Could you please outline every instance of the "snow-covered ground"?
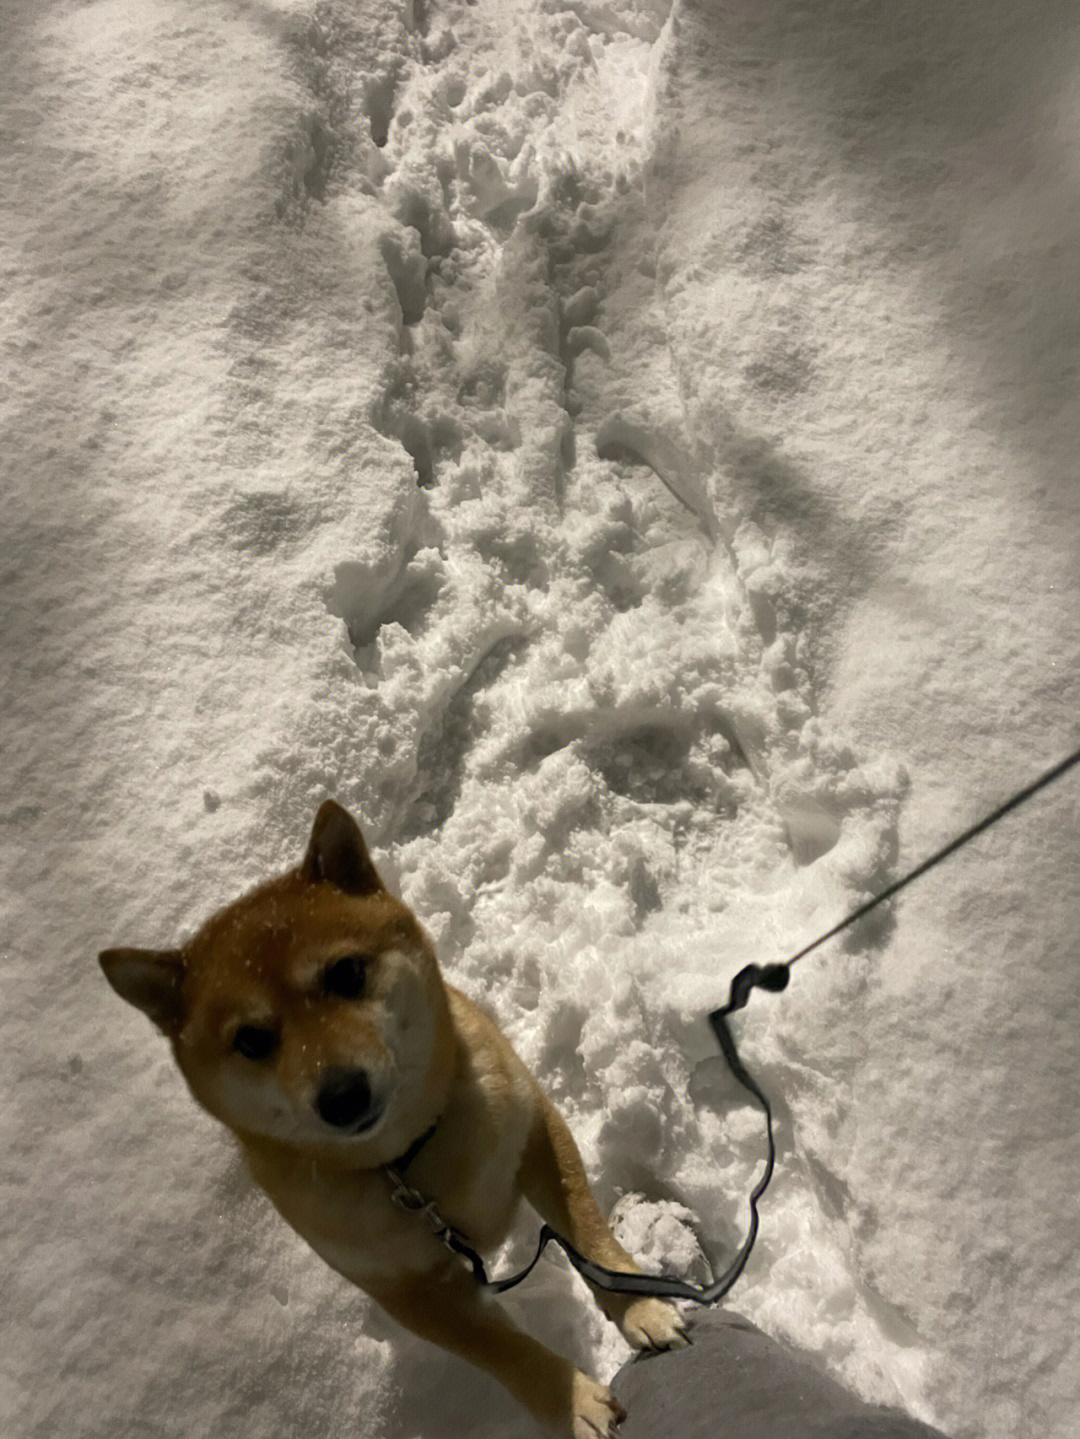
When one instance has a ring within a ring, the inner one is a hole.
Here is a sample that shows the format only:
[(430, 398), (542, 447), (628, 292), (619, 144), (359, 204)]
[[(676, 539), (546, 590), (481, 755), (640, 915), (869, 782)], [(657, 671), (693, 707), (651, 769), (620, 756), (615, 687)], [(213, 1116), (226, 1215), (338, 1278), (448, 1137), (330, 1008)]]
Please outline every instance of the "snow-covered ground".
[[(703, 1019), (741, 963), (783, 957), (1074, 745), (1079, 737), (1080, 16), (1074, 3), (649, 0), (97, 0), (49, 5), (7, 0), (2, 16), (2, 641), (3, 1285), (0, 1408), (18, 1439), (318, 1435), (331, 1439), (527, 1439), (530, 1423), (491, 1383), (394, 1328), (293, 1238), (245, 1183), (226, 1137), (191, 1104), (160, 1040), (107, 990), (94, 958), (109, 943), (169, 944), (246, 884), (297, 859), (318, 800), (333, 793), (361, 816), (381, 867), (436, 935), (451, 980), (488, 1002), (569, 1117), (605, 1203), (636, 1192), (625, 1229), (656, 1262), (675, 1262), (684, 1205), (717, 1264), (738, 1240), (763, 1147), (759, 1120), (723, 1075)], [(783, 997), (756, 996), (739, 1025), (746, 1057), (779, 1105), (781, 1159), (754, 1259), (733, 1297), (750, 1318), (812, 1350), (848, 1384), (936, 1421), (958, 1439), (1068, 1439), (1079, 1426), (1080, 781), (1064, 781), (905, 895), (889, 917), (800, 965)], [(552, 1264), (513, 1297), (522, 1321), (606, 1376), (626, 1357), (620, 1341)]]

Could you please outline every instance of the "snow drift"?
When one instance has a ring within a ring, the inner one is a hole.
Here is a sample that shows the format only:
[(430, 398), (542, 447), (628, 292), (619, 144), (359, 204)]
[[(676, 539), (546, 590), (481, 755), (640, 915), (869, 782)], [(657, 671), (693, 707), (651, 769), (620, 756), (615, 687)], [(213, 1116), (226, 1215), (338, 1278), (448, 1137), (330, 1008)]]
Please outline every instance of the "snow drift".
[[(4, 23), (3, 810), (5, 1411), (20, 1436), (143, 1435), (524, 1436), (528, 1421), (490, 1383), (397, 1330), (297, 1243), (245, 1184), (225, 1138), (191, 1106), (160, 1042), (107, 992), (93, 957), (107, 943), (169, 943), (245, 884), (297, 859), (317, 804), (331, 792), (361, 816), (381, 868), (433, 931), (452, 981), (488, 1002), (569, 1118), (603, 1197), (644, 1259), (696, 1266), (731, 1250), (761, 1150), (760, 1121), (722, 1072), (703, 1019), (741, 963), (781, 958), (1075, 744), (1078, 664), (1076, 22), (1073, 6), (790, 4), (782, 0), (536, 0), (70, 4), (43, 9), (18, 0)], [(781, 1158), (757, 1253), (734, 1297), (753, 1321), (810, 1349), (848, 1384), (968, 1436), (1070, 1435), (1077, 1423), (1078, 1034), (1076, 782), (1064, 783), (906, 895), (888, 918), (801, 966), (783, 997), (756, 998), (740, 1024), (747, 1060), (779, 1103)], [(531, 1328), (606, 1376), (626, 1351), (553, 1264), (512, 1299)]]

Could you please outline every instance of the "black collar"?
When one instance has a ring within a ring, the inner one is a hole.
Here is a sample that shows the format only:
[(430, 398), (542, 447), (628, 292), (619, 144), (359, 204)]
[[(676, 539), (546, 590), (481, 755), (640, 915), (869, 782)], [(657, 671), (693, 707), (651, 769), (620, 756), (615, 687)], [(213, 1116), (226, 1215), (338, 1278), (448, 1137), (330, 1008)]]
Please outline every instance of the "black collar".
[(439, 1122), (438, 1117), (426, 1131), (413, 1141), (403, 1154), (389, 1164), (388, 1168), (402, 1175), (407, 1168), (416, 1158), (435, 1132)]

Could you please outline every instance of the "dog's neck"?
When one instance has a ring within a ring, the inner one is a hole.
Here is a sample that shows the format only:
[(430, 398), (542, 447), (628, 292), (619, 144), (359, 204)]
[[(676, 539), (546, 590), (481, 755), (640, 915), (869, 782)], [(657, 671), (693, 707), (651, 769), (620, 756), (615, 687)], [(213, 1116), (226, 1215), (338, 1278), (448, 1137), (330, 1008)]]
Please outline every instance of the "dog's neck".
[(408, 1167), (416, 1158), (434, 1134), (441, 1118), (440, 1114), (424, 1132), (420, 1134), (398, 1158), (390, 1162), (386, 1167), (398, 1174), (403, 1174)]

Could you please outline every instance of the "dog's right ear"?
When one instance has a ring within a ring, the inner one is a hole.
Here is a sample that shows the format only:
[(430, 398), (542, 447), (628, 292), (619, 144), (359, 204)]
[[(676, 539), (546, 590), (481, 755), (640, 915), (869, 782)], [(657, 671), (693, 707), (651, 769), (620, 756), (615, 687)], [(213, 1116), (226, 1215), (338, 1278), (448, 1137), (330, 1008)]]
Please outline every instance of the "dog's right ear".
[(309, 883), (327, 882), (348, 894), (363, 895), (383, 890), (384, 886), (371, 860), (360, 829), (349, 813), (334, 801), (328, 799), (320, 806), (315, 819), (308, 846), (300, 871), (302, 878)]
[(98, 957), (107, 980), (120, 997), (142, 1011), (167, 1035), (173, 1035), (179, 1030), (183, 1017), (182, 985), (184, 971), (183, 956), (177, 951), (162, 951), (123, 948), (104, 951)]

